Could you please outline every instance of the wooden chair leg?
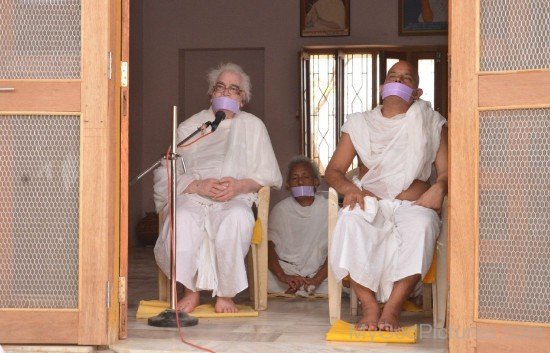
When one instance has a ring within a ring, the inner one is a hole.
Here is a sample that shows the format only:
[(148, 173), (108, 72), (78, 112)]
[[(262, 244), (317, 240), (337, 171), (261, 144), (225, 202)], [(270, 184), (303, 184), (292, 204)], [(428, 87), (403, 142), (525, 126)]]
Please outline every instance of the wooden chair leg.
[(259, 244), (256, 257), (257, 275), (257, 283), (258, 283), (256, 292), (258, 297), (258, 303), (255, 310), (266, 310), (268, 297), (267, 292), (268, 272), (268, 267), (267, 240), (265, 243)]
[(433, 282), (431, 287), (432, 293), (432, 308), (433, 322), (433, 326), (434, 328), (438, 328), (438, 320), (439, 314), (438, 299), (437, 286), (437, 282)]
[(159, 300), (162, 301), (170, 302), (171, 295), (170, 290), (170, 282), (169, 278), (165, 276), (165, 275), (159, 267), (158, 269), (158, 282)]
[(336, 281), (330, 264), (331, 260), (330, 251), (332, 243), (332, 234), (337, 220), (338, 204), (338, 195), (334, 189), (330, 187), (328, 201), (329, 202), (327, 215), (328, 217), (328, 230), (327, 234), (328, 238), (328, 247), (329, 251), (328, 258), (328, 285), (329, 307), (329, 315), (330, 325), (334, 324), (338, 320), (340, 320), (341, 314), (341, 297), (342, 285)]
[(254, 246), (253, 243), (249, 252), (246, 257), (247, 273), (249, 296), (251, 302), (255, 303), (255, 296), (256, 298), (255, 291), (255, 284), (256, 280), (255, 277), (255, 273), (256, 273), (252, 254)]
[(341, 285), (336, 280), (329, 267), (328, 276), (329, 315), (330, 325), (334, 324), (336, 321), (340, 320), (341, 314)]
[(256, 245), (252, 245), (251, 253), (253, 273), (253, 282), (251, 290), (252, 290), (254, 297), (254, 306), (255, 310), (259, 310), (260, 302), (260, 292), (259, 294), (260, 286), (259, 282), (258, 263), (258, 258), (257, 247)]
[(255, 267), (255, 280), (256, 278), (255, 291), (257, 294), (257, 298), (255, 302), (255, 310), (266, 310), (268, 303), (268, 296), (267, 292), (268, 280), (268, 223), (269, 211), (270, 187), (262, 187), (259, 192), (258, 197), (259, 197), (258, 218), (261, 222), (262, 232), (263, 235), (260, 243), (252, 247), (257, 249), (253, 252)]
[(428, 284), (424, 283), (423, 286), (423, 307), (424, 315), (428, 316), (433, 313), (432, 312), (432, 287), (431, 289), (432, 284)]

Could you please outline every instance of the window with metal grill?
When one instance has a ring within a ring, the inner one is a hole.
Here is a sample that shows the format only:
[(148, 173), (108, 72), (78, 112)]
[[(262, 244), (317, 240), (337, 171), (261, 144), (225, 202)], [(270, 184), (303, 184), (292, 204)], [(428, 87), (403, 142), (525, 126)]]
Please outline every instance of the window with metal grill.
[[(399, 60), (407, 60), (418, 67), (421, 87), (424, 92), (422, 99), (430, 101), (434, 109), (447, 116), (447, 66), (446, 62), (447, 52), (446, 47), (356, 47), (352, 48), (303, 48), (301, 55), (301, 83), (302, 153), (308, 156), (318, 163), (322, 175), (336, 147), (340, 134), (340, 129), (349, 114), (366, 111), (372, 109), (381, 103), (379, 87), (384, 81), (388, 69)], [(350, 168), (358, 166), (356, 159)]]

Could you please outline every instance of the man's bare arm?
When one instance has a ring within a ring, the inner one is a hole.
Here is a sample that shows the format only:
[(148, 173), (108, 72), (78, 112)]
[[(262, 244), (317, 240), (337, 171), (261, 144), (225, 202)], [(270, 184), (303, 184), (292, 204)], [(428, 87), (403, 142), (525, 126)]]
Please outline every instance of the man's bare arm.
[(284, 271), (279, 262), (279, 257), (275, 249), (275, 245), (272, 241), (268, 241), (268, 268), (275, 276), (280, 282), (286, 283), (289, 287), (285, 293), (294, 293), (307, 283), (306, 279), (300, 276), (291, 275), (287, 275)]
[(316, 287), (318, 287), (328, 276), (328, 256), (327, 258), (324, 262), (320, 267), (317, 272), (312, 278), (308, 279), (306, 279), (308, 283), (308, 284), (312, 284)]
[(344, 207), (349, 205), (352, 210), (355, 204), (359, 204), (362, 209), (364, 208), (363, 193), (360, 189), (347, 179), (345, 175), (356, 154), (353, 144), (348, 133), (342, 133), (341, 138), (333, 155), (325, 171), (325, 178), (328, 184), (332, 187), (339, 193), (344, 195)]
[(441, 131), (441, 136), (440, 145), (434, 162), (437, 176), (436, 182), (416, 200), (415, 204), (421, 206), (434, 209), (439, 212), (448, 189), (448, 132), (446, 127), (443, 127)]

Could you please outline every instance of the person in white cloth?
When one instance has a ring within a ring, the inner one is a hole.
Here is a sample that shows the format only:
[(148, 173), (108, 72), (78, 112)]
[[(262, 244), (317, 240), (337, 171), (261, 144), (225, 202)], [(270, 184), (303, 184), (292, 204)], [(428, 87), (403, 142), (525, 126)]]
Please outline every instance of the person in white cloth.
[[(209, 128), (204, 129), (202, 136), (193, 139), (177, 150), (185, 162), (186, 172), (178, 169), (177, 204), (176, 280), (184, 285), (184, 296), (177, 304), (178, 309), (190, 313), (199, 303), (199, 290), (212, 290), (212, 297), (216, 296), (215, 311), (226, 313), (238, 312), (232, 297), (248, 287), (244, 260), (249, 248), (255, 221), (251, 207), (257, 200), (257, 191), (263, 186), (281, 187), (282, 178), (265, 125), (256, 116), (240, 110), (251, 97), (249, 76), (237, 65), (228, 62), (209, 72), (208, 79), (210, 87), (211, 107), (194, 115), (178, 126), (178, 140), (182, 140), (207, 122), (215, 120), (215, 112), (222, 110), (227, 115), (214, 132)], [(154, 249), (157, 262), (164, 273), (170, 275), (170, 225), (168, 201), (167, 172), (165, 167), (158, 167), (154, 174), (154, 195), (157, 211), (162, 211), (165, 216), (162, 230)]]
[(328, 252), (327, 226), (328, 202), (326, 198), (315, 192), (320, 183), (318, 167), (312, 160), (304, 156), (296, 156), (289, 162), (286, 186), (291, 192), (291, 196), (277, 203), (270, 213), (268, 232), (268, 266), (270, 271), (268, 281), (268, 292), (295, 294), (306, 297), (316, 294), (328, 294), (327, 280), (328, 268), (327, 258)]
[[(423, 91), (418, 86), (419, 80), (417, 70), (408, 62), (400, 61), (391, 68), (381, 89), (383, 104), (370, 111), (350, 115), (342, 128), (342, 135), (335, 152), (327, 167), (325, 176), (328, 184), (344, 195), (343, 206), (335, 226), (329, 260), (336, 279), (340, 281), (349, 274), (351, 278), (351, 286), (362, 303), (363, 313), (355, 328), (362, 330), (377, 330), (394, 331), (400, 329), (399, 318), (403, 303), (409, 296), (420, 279), (424, 277), (431, 264), (435, 243), (440, 231), (440, 219), (438, 215), (447, 191), (447, 137), (446, 120), (431, 108), (429, 103), (419, 99)], [(357, 153), (367, 172), (355, 183), (346, 179), (345, 173)], [(428, 181), (435, 164), (436, 180), (431, 186)], [(386, 303), (381, 312), (377, 301)]]

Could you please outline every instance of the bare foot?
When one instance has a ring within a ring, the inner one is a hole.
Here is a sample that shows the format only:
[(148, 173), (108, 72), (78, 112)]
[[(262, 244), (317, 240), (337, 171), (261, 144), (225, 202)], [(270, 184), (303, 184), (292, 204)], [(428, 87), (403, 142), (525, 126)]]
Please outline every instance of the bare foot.
[(400, 309), (396, 310), (390, 306), (386, 305), (383, 310), (378, 323), (378, 329), (382, 331), (389, 331), (393, 332), (397, 331), (401, 331), (401, 327), (399, 321)]
[(220, 313), (234, 313), (238, 312), (238, 310), (235, 304), (232, 299), (233, 298), (225, 297), (217, 297), (216, 303), (215, 306), (215, 312)]
[(378, 330), (378, 324), (380, 317), (380, 308), (376, 302), (373, 306), (371, 302), (369, 305), (362, 304), (362, 310), (363, 314), (360, 320), (355, 325), (356, 330), (363, 331), (374, 331)]
[(397, 331), (401, 331), (401, 327), (399, 321), (401, 310), (405, 301), (409, 296), (417, 283), (420, 279), (420, 274), (416, 274), (404, 278), (395, 282), (390, 297), (384, 307), (378, 323), (378, 328), (383, 331), (389, 331), (393, 332)]
[(177, 305), (177, 309), (186, 313), (189, 313), (193, 311), (199, 304), (200, 292), (194, 292), (185, 288), (184, 291), (184, 297), (180, 300), (178, 301)]

